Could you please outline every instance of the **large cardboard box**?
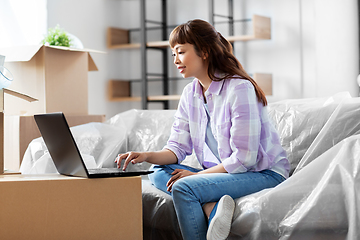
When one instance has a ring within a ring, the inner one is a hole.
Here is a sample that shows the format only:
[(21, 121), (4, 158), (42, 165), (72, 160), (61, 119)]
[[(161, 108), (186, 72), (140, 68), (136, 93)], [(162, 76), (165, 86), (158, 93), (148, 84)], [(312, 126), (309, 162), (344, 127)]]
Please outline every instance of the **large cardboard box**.
[(8, 115), (31, 115), (39, 113), (59, 112), (63, 112), (67, 114), (73, 114), (84, 115), (88, 114), (88, 71), (96, 71), (97, 68), (89, 52), (100, 52), (95, 50), (83, 49), (76, 49), (61, 47), (38, 45), (32, 46), (20, 46), (4, 48), (0, 49), (0, 55), (6, 56), (5, 65), (13, 74), (14, 80), (9, 89), (19, 92), (25, 92), (31, 96), (40, 100), (36, 103), (27, 103), (11, 96), (5, 96), (5, 108)]
[(143, 239), (142, 232), (142, 210), (141, 177), (130, 177), (114, 178), (92, 179), (67, 177), (56, 174), (52, 175), (0, 175), (0, 191), (1, 195), (0, 208), (0, 239), (30, 240), (81, 239), (113, 239), (136, 240)]
[[(33, 116), (11, 116), (5, 115), (4, 120), (4, 124), (5, 128), (4, 132), (4, 136), (6, 140), (4, 143), (4, 168), (13, 171), (18, 171), (20, 167), (24, 154), (29, 144), (32, 140), (41, 136)], [(105, 122), (105, 115), (69, 115), (65, 114), (69, 125), (71, 127), (92, 122)]]

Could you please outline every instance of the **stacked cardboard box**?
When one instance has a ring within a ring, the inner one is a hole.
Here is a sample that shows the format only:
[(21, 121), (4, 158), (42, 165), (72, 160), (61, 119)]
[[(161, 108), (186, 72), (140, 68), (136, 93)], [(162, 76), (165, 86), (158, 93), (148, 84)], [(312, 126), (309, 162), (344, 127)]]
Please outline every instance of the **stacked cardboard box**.
[(98, 70), (90, 54), (98, 51), (87, 49), (76, 49), (61, 47), (35, 45), (33, 46), (13, 47), (0, 49), (0, 55), (6, 57), (4, 65), (11, 71), (14, 77), (14, 81), (9, 87), (13, 93), (24, 93), (37, 99), (37, 101), (25, 101), (15, 94), (3, 94), (2, 99), (5, 116), (3, 122), (4, 129), (2, 135), (6, 137), (3, 141), (5, 145), (4, 153), (5, 168), (13, 170), (18, 170), (25, 150), (32, 139), (39, 137), (40, 135), (32, 118), (33, 114), (56, 112), (64, 112), (69, 121), (70, 126), (97, 121), (97, 122), (106, 120), (104, 115), (88, 115), (88, 71), (96, 71)]
[(1, 239), (31, 240), (64, 239), (143, 239), (142, 228), (142, 208), (141, 185), (141, 177), (109, 178), (90, 179), (64, 176), (55, 174), (45, 174), (41, 175), (0, 175), (0, 188), (1, 196), (0, 213)]
[[(0, 191), (1, 196), (0, 213), (1, 239), (142, 239), (142, 212), (141, 177), (85, 179), (85, 178), (68, 177), (56, 174), (30, 175), (17, 174), (13, 175), (0, 175)], [(40, 46), (35, 47), (18, 48), (11, 50), (0, 50), (0, 54), (8, 57), (5, 66), (14, 74), (14, 81), (10, 89), (0, 89), (0, 174), (2, 174), (4, 167), (3, 162), (5, 153), (5, 164), (9, 162), (14, 163), (17, 157), (9, 155), (9, 148), (13, 154), (28, 145), (23, 142), (40, 136), (32, 115), (38, 113), (56, 112), (60, 111), (64, 112), (71, 126), (93, 121), (104, 121), (104, 115), (88, 115), (87, 98), (87, 70), (97, 70), (88, 50), (81, 51)], [(2, 64), (4, 57), (0, 55), (0, 64)], [(21, 93), (29, 94), (33, 97)]]

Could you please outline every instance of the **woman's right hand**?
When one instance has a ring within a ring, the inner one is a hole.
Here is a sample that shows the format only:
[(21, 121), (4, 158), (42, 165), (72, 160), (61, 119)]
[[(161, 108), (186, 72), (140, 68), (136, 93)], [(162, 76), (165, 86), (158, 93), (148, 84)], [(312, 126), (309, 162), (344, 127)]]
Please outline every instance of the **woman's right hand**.
[(133, 164), (140, 163), (146, 161), (148, 156), (146, 152), (126, 152), (128, 153), (120, 154), (119, 154), (115, 160), (115, 163), (117, 163), (117, 167), (120, 168), (121, 166), (121, 161), (125, 159), (124, 165), (123, 166), (123, 170), (126, 170), (127, 167), (130, 162)]

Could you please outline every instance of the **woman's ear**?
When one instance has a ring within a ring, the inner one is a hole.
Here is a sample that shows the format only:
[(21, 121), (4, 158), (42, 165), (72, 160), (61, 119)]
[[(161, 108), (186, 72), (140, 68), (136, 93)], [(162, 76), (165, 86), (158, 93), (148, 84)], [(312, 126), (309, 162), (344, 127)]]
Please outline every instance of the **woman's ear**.
[(204, 50), (202, 56), (203, 60), (206, 60), (208, 58), (209, 54), (205, 51)]

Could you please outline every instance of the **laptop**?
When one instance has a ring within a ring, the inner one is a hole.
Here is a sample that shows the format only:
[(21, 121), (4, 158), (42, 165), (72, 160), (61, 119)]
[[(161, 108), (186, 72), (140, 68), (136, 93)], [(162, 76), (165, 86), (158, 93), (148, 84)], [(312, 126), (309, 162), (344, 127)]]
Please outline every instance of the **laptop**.
[(35, 120), (46, 145), (56, 167), (59, 173), (64, 175), (71, 176), (91, 178), (120, 177), (136, 176), (149, 174), (154, 171), (143, 170), (131, 171), (123, 171), (122, 169), (114, 168), (107, 168), (87, 169), (84, 162), (70, 129), (64, 114), (60, 112), (61, 113), (51, 113), (34, 115)]

